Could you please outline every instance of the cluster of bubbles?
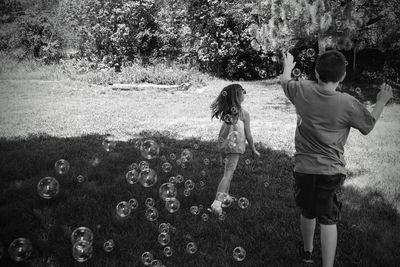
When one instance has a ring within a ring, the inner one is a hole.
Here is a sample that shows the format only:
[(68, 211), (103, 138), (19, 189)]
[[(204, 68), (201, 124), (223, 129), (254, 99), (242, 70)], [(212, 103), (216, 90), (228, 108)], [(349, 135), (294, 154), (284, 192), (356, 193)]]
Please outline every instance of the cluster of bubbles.
[[(303, 49), (298, 56), (299, 60), (300, 61), (298, 65), (301, 65), (304, 70), (305, 66), (306, 65), (307, 65), (306, 61), (311, 61), (309, 62), (314, 63), (316, 59), (316, 53), (314, 49), (312, 48), (306, 48), (308, 49)], [(305, 79), (305, 74), (304, 74), (299, 67), (297, 67), (292, 70), (292, 75), (296, 78), (300, 78), (300, 76), (304, 76)]]
[(93, 253), (93, 232), (87, 227), (78, 227), (72, 232), (71, 236), (72, 250), (72, 254), (75, 260), (79, 262), (84, 262), (88, 260), (92, 257)]

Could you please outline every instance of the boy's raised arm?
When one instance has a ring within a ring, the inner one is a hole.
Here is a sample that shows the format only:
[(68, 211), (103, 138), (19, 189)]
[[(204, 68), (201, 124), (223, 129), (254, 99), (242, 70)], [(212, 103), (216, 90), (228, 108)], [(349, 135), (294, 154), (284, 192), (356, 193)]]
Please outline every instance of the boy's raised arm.
[(392, 89), (390, 86), (384, 83), (381, 86), (380, 92), (377, 95), (377, 99), (376, 104), (371, 114), (375, 119), (376, 120), (378, 120), (386, 104), (390, 99), (393, 96)]
[(291, 80), (291, 73), (296, 63), (295, 61), (294, 63), (294, 59), (292, 54), (288, 52), (283, 52), (283, 61), (284, 69), (282, 74), (280, 77), (281, 84), (283, 82)]

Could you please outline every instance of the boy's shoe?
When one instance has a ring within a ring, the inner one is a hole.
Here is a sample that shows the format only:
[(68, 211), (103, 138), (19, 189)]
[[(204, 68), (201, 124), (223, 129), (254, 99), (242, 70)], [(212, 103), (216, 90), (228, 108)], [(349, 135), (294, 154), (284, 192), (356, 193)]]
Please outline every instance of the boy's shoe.
[(304, 251), (304, 249), (302, 245), (299, 245), (299, 255), (303, 263), (309, 264), (313, 264), (314, 262), (312, 252), (306, 251)]
[(218, 200), (214, 200), (214, 201), (211, 206), (212, 211), (218, 214), (219, 215), (223, 214), (222, 213), (222, 205), (221, 207), (222, 202)]

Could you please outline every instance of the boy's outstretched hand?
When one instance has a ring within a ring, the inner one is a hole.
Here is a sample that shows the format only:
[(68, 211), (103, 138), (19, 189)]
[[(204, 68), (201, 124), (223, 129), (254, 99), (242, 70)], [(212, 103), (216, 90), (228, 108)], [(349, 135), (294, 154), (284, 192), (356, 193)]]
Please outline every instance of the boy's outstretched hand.
[(289, 52), (283, 52), (283, 58), (284, 70), (286, 69), (290, 71), (290, 73), (293, 69), (296, 63), (295, 61), (294, 63), (294, 58), (292, 54)]
[(391, 86), (385, 83), (384, 83), (380, 86), (380, 90), (378, 94), (377, 95), (377, 102), (381, 102), (384, 104), (385, 104), (393, 97), (392, 88)]

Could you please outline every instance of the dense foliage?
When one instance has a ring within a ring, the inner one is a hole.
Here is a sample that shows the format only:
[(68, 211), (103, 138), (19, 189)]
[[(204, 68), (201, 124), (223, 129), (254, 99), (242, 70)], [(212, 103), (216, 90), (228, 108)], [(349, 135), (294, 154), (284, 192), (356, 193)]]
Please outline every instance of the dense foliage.
[[(278, 74), (280, 66), (278, 60), (281, 49), (294, 49), (299, 52), (300, 47), (314, 47), (317, 54), (327, 49), (334, 48), (355, 53), (367, 47), (374, 47), (386, 51), (400, 48), (400, 21), (399, 0), (384, 1), (350, 0), (312, 0), (192, 0), (188, 1), (178, 0), (81, 0), (36, 0), (30, 9), (24, 0), (7, 1), (1, 0), (0, 6), (4, 7), (1, 14), (1, 35), (0, 50), (12, 49), (20, 59), (29, 55), (49, 61), (58, 61), (63, 55), (66, 47), (75, 49), (74, 57), (88, 60), (90, 68), (97, 69), (113, 67), (117, 71), (133, 62), (144, 64), (159, 62), (170, 64), (176, 63), (199, 68), (220, 77), (235, 79), (250, 79), (269, 78)], [(303, 68), (303, 75), (312, 76), (313, 63), (309, 61)], [(390, 72), (400, 63), (391, 61), (387, 64)], [(355, 70), (357, 63), (348, 67)]]

